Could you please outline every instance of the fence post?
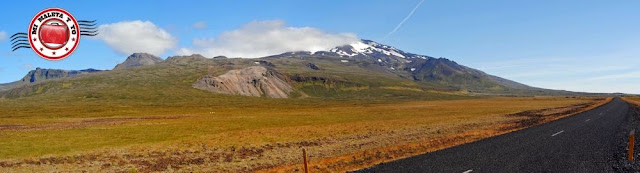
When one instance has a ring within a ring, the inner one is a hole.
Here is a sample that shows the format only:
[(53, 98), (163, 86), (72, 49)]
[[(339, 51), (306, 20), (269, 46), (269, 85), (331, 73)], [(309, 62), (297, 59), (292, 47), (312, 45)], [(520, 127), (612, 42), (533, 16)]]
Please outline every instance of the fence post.
[(633, 130), (630, 132), (629, 139), (629, 144), (628, 157), (628, 161), (633, 161), (634, 153), (634, 148), (635, 134), (635, 130)]
[(303, 154), (304, 168), (304, 172), (307, 173), (308, 173), (308, 170), (307, 157), (306, 151), (303, 147)]

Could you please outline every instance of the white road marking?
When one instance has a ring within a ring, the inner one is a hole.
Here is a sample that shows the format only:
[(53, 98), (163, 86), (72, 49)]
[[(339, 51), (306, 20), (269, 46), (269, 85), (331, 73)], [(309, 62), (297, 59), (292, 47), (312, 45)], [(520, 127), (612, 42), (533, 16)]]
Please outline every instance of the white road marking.
[(469, 169), (471, 170), (464, 171), (463, 173), (469, 173), (473, 171), (474, 170)]
[(551, 135), (552, 137), (564, 132), (564, 130), (563, 130), (561, 131), (560, 131), (556, 133)]
[(591, 120), (592, 119), (589, 119), (585, 120), (585, 122), (587, 122)]

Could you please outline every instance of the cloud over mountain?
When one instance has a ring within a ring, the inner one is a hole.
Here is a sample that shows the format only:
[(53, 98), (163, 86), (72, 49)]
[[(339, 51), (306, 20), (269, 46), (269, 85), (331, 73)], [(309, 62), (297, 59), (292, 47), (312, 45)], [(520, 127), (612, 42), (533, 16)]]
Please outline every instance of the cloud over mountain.
[(309, 27), (295, 27), (287, 26), (285, 22), (280, 20), (272, 20), (268, 21), (253, 21), (246, 24), (238, 29), (221, 33), (217, 38), (193, 39), (194, 48), (182, 48), (177, 51), (177, 55), (182, 55), (201, 54), (207, 57), (212, 57), (222, 55), (232, 57), (254, 58), (277, 54), (285, 52), (296, 51), (316, 51), (327, 50), (339, 46), (360, 41), (356, 35), (351, 33), (328, 33), (320, 29)]
[(138, 52), (146, 52), (155, 55), (159, 55), (175, 47), (177, 43), (177, 39), (163, 29), (158, 27), (150, 21), (143, 21), (138, 20), (134, 21), (126, 21), (115, 23), (99, 25), (99, 30), (100, 34), (95, 37), (105, 42), (106, 44), (117, 52), (127, 55)]

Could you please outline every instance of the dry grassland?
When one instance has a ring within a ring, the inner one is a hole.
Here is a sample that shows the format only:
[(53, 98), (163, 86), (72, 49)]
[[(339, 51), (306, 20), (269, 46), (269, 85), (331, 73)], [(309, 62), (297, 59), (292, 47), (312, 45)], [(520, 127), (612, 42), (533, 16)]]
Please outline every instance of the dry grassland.
[(437, 150), (516, 130), (568, 116), (602, 105), (611, 100), (599, 98), (577, 98), (540, 97), (536, 98), (495, 98), (428, 101), (411, 101), (387, 103), (355, 104), (336, 103), (322, 106), (299, 104), (294, 106), (268, 107), (255, 106), (251, 107), (229, 106), (212, 111), (184, 114), (174, 114), (180, 110), (158, 112), (148, 116), (106, 117), (12, 117), (0, 116), (0, 172), (50, 172), (71, 170), (94, 172), (152, 172), (156, 171), (205, 172), (299, 172), (302, 166), (301, 148), (308, 149), (311, 172), (332, 172), (359, 169), (383, 162)]

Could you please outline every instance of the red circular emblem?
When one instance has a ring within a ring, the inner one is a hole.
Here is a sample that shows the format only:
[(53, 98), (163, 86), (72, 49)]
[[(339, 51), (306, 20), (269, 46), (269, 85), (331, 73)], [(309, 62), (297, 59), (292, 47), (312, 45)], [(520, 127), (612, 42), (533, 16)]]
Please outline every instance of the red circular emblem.
[(38, 13), (31, 21), (29, 28), (28, 36), (31, 47), (38, 55), (47, 60), (60, 60), (69, 56), (76, 48), (78, 44), (80, 36), (80, 29), (78, 26), (77, 20), (68, 12), (59, 8), (49, 8)]

